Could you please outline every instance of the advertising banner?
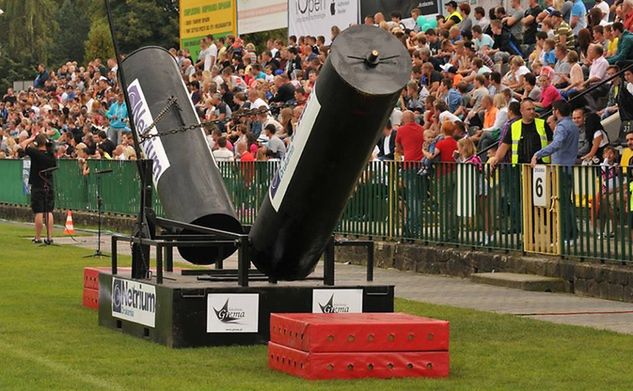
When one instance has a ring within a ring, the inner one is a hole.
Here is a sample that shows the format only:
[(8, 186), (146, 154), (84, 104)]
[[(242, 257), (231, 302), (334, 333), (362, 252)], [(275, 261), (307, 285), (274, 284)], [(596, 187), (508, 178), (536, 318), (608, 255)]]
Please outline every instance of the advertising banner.
[(221, 294), (209, 294), (207, 300), (207, 333), (254, 333), (258, 332), (259, 315), (259, 294), (254, 293), (240, 294), (223, 293)]
[(304, 36), (308, 35), (313, 36), (323, 35), (326, 39), (326, 43), (330, 43), (331, 33), (331, 27), (336, 25), (342, 30), (358, 22), (358, 1), (354, 0), (288, 0), (288, 20), (289, 35)]
[(237, 15), (238, 31), (239, 35), (284, 28), (288, 27), (288, 4), (287, 0), (240, 0), (237, 4)]
[(411, 9), (417, 7), (421, 9), (421, 15), (429, 15), (441, 13), (440, 4), (440, 0), (364, 0), (360, 2), (361, 4), (361, 19), (369, 15), (373, 15), (378, 12), (382, 12), (387, 21), (391, 20), (390, 14), (395, 11), (399, 11), (402, 15), (402, 19), (410, 18), (410, 13)]
[(363, 313), (363, 289), (313, 289), (313, 313)]
[(136, 323), (151, 327), (155, 327), (155, 321), (157, 304), (155, 286), (138, 282), (114, 277), (112, 280), (112, 295), (111, 299), (112, 307), (112, 316), (116, 318), (127, 320)]
[(236, 0), (180, 0), (180, 43), (182, 49), (188, 49), (195, 60), (199, 51), (199, 43), (200, 39), (210, 34), (214, 36), (221, 36), (237, 33), (237, 24), (236, 20), (237, 12)]

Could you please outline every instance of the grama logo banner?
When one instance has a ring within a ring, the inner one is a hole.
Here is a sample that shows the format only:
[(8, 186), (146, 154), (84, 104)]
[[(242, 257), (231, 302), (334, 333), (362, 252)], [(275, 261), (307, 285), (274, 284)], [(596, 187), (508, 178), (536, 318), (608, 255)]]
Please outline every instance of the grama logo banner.
[(363, 289), (313, 289), (313, 298), (312, 313), (363, 313)]
[(207, 333), (254, 333), (258, 332), (259, 317), (259, 294), (209, 294), (207, 300)]

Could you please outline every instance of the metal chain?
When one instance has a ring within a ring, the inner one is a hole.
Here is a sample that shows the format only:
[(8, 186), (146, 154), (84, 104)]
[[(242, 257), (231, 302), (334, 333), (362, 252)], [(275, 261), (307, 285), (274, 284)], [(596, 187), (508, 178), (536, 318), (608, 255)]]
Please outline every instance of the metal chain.
[(173, 96), (171, 96), (168, 100), (166, 105), (157, 116), (152, 124), (146, 128), (141, 136), (143, 140), (148, 136), (150, 132), (163, 118), (175, 103), (177, 106), (177, 98)]
[[(158, 131), (153, 134), (147, 133), (160, 122), (171, 107), (176, 103), (176, 99), (172, 97), (165, 108), (160, 112), (156, 119), (139, 138), (141, 144), (153, 138), (182, 133), (192, 130), (209, 126), (216, 125), (226, 121), (220, 120), (203, 121), (199, 123), (172, 129), (163, 132)], [(261, 107), (256, 109), (241, 109), (232, 114), (231, 119), (238, 119), (242, 117), (255, 115), (263, 113), (267, 113), (271, 108)], [(274, 107), (282, 107), (289, 106), (291, 105), (283, 105)]]

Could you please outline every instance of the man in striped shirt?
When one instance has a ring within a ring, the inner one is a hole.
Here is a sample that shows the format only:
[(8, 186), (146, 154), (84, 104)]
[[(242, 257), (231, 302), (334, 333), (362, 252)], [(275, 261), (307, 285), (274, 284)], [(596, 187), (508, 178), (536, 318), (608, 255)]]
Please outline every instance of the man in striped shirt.
[(554, 35), (554, 40), (558, 43), (563, 44), (567, 46), (568, 50), (575, 50), (575, 38), (572, 31), (571, 27), (565, 22), (563, 20), (561, 12), (557, 10), (551, 11), (550, 17), (553, 23), (555, 32)]

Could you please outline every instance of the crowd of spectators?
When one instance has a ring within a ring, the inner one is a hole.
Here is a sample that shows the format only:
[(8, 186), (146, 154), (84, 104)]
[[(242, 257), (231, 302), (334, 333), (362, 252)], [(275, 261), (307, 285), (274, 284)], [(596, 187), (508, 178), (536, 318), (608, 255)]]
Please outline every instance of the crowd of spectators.
[[(633, 1), (595, 2), (548, 0), (545, 7), (532, 0), (524, 10), (519, 0), (512, 0), (510, 9), (472, 7), (467, 3), (447, 2), (444, 16), (425, 16), (415, 7), (407, 19), (395, 11), (388, 19), (381, 13), (364, 17), (364, 23), (375, 25), (395, 35), (410, 50), (413, 66), (411, 81), (407, 84), (375, 153), (379, 159), (454, 161), (457, 143), (442, 143), (444, 122), (452, 122), (453, 138), (468, 137), (480, 151), (512, 141), (510, 122), (521, 116), (521, 108), (510, 109), (512, 103), (530, 101), (538, 114), (549, 112), (556, 101), (571, 99), (617, 72), (623, 61), (633, 57), (633, 34), (628, 30), (633, 23)], [(258, 52), (253, 44), (230, 35), (217, 39), (210, 35), (201, 40), (199, 54), (194, 58), (185, 50), (169, 49), (179, 66), (201, 120), (214, 123), (206, 127), (209, 144), (218, 160), (261, 160), (282, 158), (329, 49), (325, 37), (291, 37), (287, 40), (269, 40), (265, 49)], [(32, 133), (44, 132), (56, 143), (56, 156), (116, 159), (137, 159), (129, 132), (127, 109), (117, 82), (117, 61), (96, 59), (83, 66), (71, 61), (53, 71), (40, 64), (32, 88), (25, 91), (8, 90), (1, 103), (2, 139), (0, 158), (19, 157), (17, 144)], [(616, 80), (593, 90), (576, 101), (604, 119), (617, 112), (622, 90)], [(606, 132), (598, 132), (601, 123), (592, 117), (583, 127), (576, 161), (600, 161), (602, 151), (607, 144), (624, 143), (624, 135), (618, 140), (607, 140)], [(531, 154), (517, 153), (520, 163), (529, 163), (536, 152), (545, 146), (539, 141), (527, 148)], [(551, 142), (554, 122), (547, 121), (545, 125), (546, 143)], [(397, 128), (414, 126), (413, 136), (407, 136), (406, 128), (399, 137)], [(271, 109), (251, 115), (242, 115), (247, 109)], [(328, 42), (335, 39), (340, 30), (333, 26)], [(493, 162), (513, 159), (508, 156), (498, 156)]]
[[(410, 52), (413, 66), (411, 76), (375, 150), (373, 158), (424, 162), (421, 174), (429, 173), (435, 162), (453, 162), (459, 156), (457, 141), (467, 137), (479, 153), (486, 151), (492, 167), (501, 162), (530, 163), (551, 161), (560, 164), (598, 164), (607, 145), (623, 146), (630, 123), (625, 117), (619, 138), (610, 141), (600, 122), (622, 111), (622, 102), (633, 97), (633, 72), (605, 84), (600, 83), (617, 73), (633, 55), (633, 0), (599, 1), (546, 0), (544, 8), (533, 0), (523, 9), (520, 0), (512, 0), (510, 10), (500, 6), (487, 10), (464, 3), (446, 2), (444, 16), (424, 16), (416, 7), (405, 18), (399, 13), (367, 15), (363, 21), (392, 33)], [(290, 37), (286, 40), (269, 40), (262, 51), (235, 35), (219, 38), (208, 36), (200, 41), (200, 53), (193, 58), (187, 50), (171, 49), (201, 121), (210, 123), (205, 127), (208, 142), (217, 161), (282, 159), (332, 43), (341, 30), (334, 25), (330, 37)], [(0, 104), (1, 133), (0, 158), (20, 158), (19, 143), (33, 134), (46, 133), (55, 143), (55, 155), (60, 158), (132, 160), (138, 158), (130, 132), (126, 106), (117, 79), (117, 62), (113, 59), (95, 59), (84, 66), (71, 61), (52, 71), (40, 63), (32, 88), (21, 92), (9, 89)], [(561, 121), (579, 141), (570, 147), (569, 140), (556, 140)], [(581, 108), (571, 121), (564, 120), (574, 108)], [(554, 104), (570, 101), (572, 107)], [(573, 98), (591, 89), (580, 98)]]

